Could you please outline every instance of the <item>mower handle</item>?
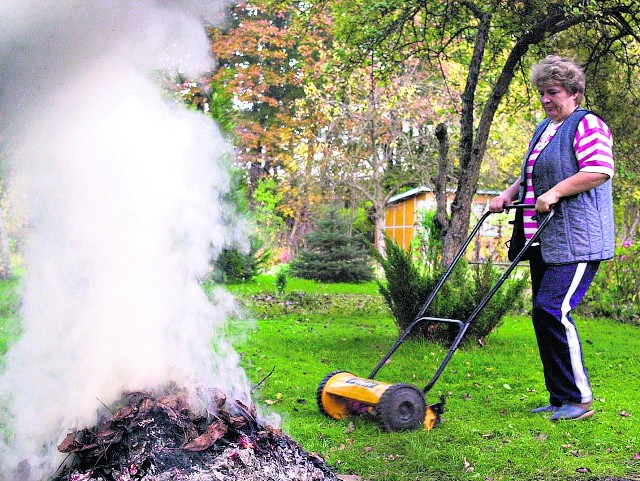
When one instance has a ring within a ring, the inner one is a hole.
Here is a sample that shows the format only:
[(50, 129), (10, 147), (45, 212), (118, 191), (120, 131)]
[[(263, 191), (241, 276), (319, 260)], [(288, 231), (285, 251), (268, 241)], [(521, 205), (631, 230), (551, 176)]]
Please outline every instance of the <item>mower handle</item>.
[[(555, 213), (555, 209), (553, 205), (549, 213), (540, 224), (532, 238), (528, 240), (523, 248), (517, 255), (494, 286), (478, 305), (468, 319), (464, 322), (457, 320), (427, 317), (423, 316), (463, 255), (484, 222), (493, 212), (489, 211), (485, 212), (471, 232), (459, 250), (449, 266), (410, 325), (403, 331), (394, 345), (379, 362), (369, 376), (372, 380), (382, 367), (399, 347), (417, 325), (425, 321), (431, 321), (458, 325), (459, 331), (445, 358), (434, 376), (423, 390), (425, 394), (431, 389), (448, 363), (453, 354), (457, 349), (469, 326), (494, 295), (517, 265), (527, 249), (535, 242)], [(531, 206), (519, 203), (504, 205), (505, 210), (522, 208)]]

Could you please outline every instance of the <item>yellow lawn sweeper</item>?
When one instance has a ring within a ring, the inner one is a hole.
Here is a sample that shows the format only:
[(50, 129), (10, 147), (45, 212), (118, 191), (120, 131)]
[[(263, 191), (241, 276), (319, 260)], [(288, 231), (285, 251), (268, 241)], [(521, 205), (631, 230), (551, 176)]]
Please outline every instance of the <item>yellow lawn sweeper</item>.
[[(438, 403), (427, 405), (426, 396), (438, 379), (462, 340), (468, 328), (515, 268), (527, 249), (535, 242), (554, 214), (553, 208), (540, 223), (536, 234), (526, 242), (491, 290), (485, 296), (465, 322), (458, 320), (425, 316), (426, 311), (464, 253), (483, 223), (492, 212), (486, 212), (480, 219), (412, 322), (401, 334), (396, 342), (381, 360), (367, 378), (363, 378), (346, 371), (333, 371), (323, 378), (317, 390), (316, 397), (320, 412), (334, 419), (341, 419), (352, 415), (365, 414), (373, 416), (381, 425), (383, 429), (390, 432), (416, 429), (422, 426), (426, 431), (440, 424), (440, 417), (444, 409), (444, 399), (442, 395)], [(424, 322), (444, 323), (458, 326), (458, 332), (445, 357), (430, 381), (423, 390), (413, 385), (404, 383), (391, 384), (380, 382), (374, 379), (380, 369), (400, 346), (416, 326)], [(511, 204), (505, 207), (507, 210), (523, 208), (524, 204)]]

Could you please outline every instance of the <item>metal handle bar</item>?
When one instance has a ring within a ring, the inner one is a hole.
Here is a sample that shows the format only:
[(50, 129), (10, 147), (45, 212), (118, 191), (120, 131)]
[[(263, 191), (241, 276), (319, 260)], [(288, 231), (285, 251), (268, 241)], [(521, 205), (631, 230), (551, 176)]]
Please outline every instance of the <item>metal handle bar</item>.
[[(527, 249), (538, 239), (540, 234), (544, 229), (555, 214), (555, 207), (551, 205), (551, 209), (549, 212), (538, 226), (538, 228), (532, 237), (528, 240), (509, 266), (503, 273), (492, 289), (485, 296), (472, 313), (463, 325), (450, 348), (445, 358), (431, 380), (423, 390), (425, 394), (429, 392), (438, 379), (454, 353), (457, 349), (469, 326), (495, 294), (515, 268)], [(510, 209), (517, 208), (523, 208), (524, 204), (512, 204), (504, 208)]]
[[(494, 294), (520, 259), (526, 250), (537, 238), (539, 233), (553, 215), (553, 209), (548, 217), (547, 216), (532, 239), (526, 244), (522, 251), (518, 254), (497, 285), (481, 303), (481, 307), (476, 309), (470, 318), (464, 323), (458, 320), (424, 317), (425, 313), (463, 255), (484, 222), (493, 212), (486, 211), (472, 230), (443, 275), (416, 316), (414, 320), (401, 334), (396, 342), (383, 358), (379, 362), (369, 376), (370, 380), (374, 378), (382, 367), (395, 352), (415, 327), (422, 322), (427, 321), (455, 324), (459, 325), (459, 331), (454, 341), (456, 349), (469, 325)], [(455, 349), (446, 356), (445, 361), (427, 387), (424, 391), (426, 393), (436, 381), (453, 353)], [(505, 210), (524, 208), (525, 204), (511, 204), (504, 206)]]

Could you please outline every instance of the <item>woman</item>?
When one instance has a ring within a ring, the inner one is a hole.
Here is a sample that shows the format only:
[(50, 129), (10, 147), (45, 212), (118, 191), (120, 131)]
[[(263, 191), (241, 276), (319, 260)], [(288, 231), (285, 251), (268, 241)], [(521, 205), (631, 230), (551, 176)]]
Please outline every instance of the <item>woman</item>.
[(536, 128), (527, 151), (519, 179), (491, 201), (489, 210), (500, 213), (506, 205), (517, 201), (531, 207), (523, 209), (525, 237), (530, 240), (537, 228), (537, 222), (555, 206), (555, 214), (529, 253), (533, 300), (532, 318), (549, 395), (549, 404), (532, 409), (536, 413), (550, 413), (553, 421), (588, 418), (595, 413), (591, 407), (593, 397), (588, 376), (583, 362), (581, 343), (570, 313), (582, 299), (596, 274), (600, 261), (612, 258), (614, 253), (614, 230), (611, 180), (614, 168), (612, 135), (607, 125), (596, 115), (580, 107), (585, 92), (585, 77), (583, 72), (572, 60), (551, 54), (533, 67), (531, 79), (539, 91), (541, 103), (547, 117)]

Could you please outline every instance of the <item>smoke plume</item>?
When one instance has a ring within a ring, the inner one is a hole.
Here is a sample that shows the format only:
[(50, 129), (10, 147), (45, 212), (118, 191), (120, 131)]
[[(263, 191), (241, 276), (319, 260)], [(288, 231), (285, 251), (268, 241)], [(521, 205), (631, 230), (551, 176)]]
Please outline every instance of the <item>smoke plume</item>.
[(210, 257), (235, 240), (233, 230), (225, 223), (223, 196), (229, 187), (224, 157), (229, 150), (215, 126), (204, 116), (168, 99), (156, 79), (168, 71), (194, 77), (212, 67), (203, 20), (217, 21), (222, 7), (212, 8), (210, 1), (179, 0), (25, 0), (0, 3), (0, 130), (12, 180), (30, 228), (25, 253), (21, 338), (7, 352), (0, 381), (0, 480), (16, 480), (16, 466), (28, 480), (46, 479), (61, 461), (55, 447), (68, 431), (94, 425), (99, 407), (115, 402), (125, 390), (158, 389), (172, 382), (189, 389), (193, 396), (212, 387), (222, 388), (239, 400), (248, 397), (247, 380), (230, 345), (217, 335), (234, 304), (222, 291), (208, 299), (197, 282), (207, 271)]

